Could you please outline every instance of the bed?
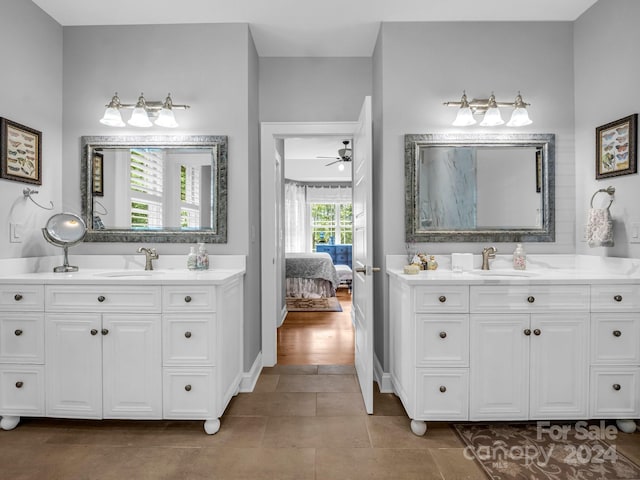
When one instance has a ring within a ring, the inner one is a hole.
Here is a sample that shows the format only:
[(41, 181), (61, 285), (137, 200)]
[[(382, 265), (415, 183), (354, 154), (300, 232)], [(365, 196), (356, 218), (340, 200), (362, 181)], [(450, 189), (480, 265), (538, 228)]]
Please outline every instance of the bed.
[(340, 282), (337, 272), (330, 255), (326, 253), (286, 253), (286, 297), (309, 298), (332, 297), (336, 295), (336, 290)]

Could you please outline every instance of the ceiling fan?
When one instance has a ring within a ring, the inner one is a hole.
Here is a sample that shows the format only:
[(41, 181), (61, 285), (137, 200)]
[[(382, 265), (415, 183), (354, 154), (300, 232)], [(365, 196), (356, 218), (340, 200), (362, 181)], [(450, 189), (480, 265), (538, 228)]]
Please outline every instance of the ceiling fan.
[[(345, 147), (338, 150), (338, 157), (331, 157), (319, 156), (316, 158), (335, 158), (335, 161), (329, 163), (324, 166), (329, 166), (337, 163), (344, 162), (350, 162), (352, 155), (352, 150), (349, 146), (350, 140), (345, 140), (342, 142)], [(344, 164), (339, 165), (340, 170), (344, 169)]]

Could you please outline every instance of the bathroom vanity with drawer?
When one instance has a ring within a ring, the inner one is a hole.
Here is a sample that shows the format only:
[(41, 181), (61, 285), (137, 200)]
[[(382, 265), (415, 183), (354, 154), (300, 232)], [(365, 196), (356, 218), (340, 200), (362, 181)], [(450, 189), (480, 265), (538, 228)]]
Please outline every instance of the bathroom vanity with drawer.
[(93, 419), (204, 419), (204, 430), (210, 434), (216, 433), (220, 425), (219, 419), (231, 398), (238, 392), (243, 370), (243, 268), (201, 272), (189, 272), (185, 269), (147, 272), (92, 270), (61, 274), (39, 273), (18, 275), (13, 278), (0, 278), (0, 424), (5, 431), (16, 427), (22, 416), (39, 416)]
[(398, 268), (389, 268), (390, 341), (390, 375), (393, 387), (412, 421), (411, 430), (419, 436), (426, 432), (426, 421), (478, 421), (616, 419), (621, 430), (635, 429), (634, 419), (640, 418), (640, 277), (625, 273), (618, 261), (610, 271), (584, 268), (537, 269), (517, 275), (506, 269), (489, 274), (480, 272), (455, 273), (445, 270), (406, 275)]

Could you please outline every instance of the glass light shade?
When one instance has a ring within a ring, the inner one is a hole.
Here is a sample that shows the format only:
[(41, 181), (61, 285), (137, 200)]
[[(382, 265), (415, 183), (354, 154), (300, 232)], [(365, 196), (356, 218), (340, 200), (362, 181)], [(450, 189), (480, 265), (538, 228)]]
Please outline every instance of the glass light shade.
[(160, 112), (158, 117), (154, 123), (159, 126), (171, 128), (174, 128), (179, 126), (175, 119), (174, 113), (171, 109), (167, 108), (162, 108)]
[(338, 165), (338, 170), (340, 171), (344, 171), (345, 167), (343, 162), (340, 162)]
[(519, 108), (515, 108), (509, 121), (506, 125), (512, 127), (517, 127), (532, 124), (532, 120), (529, 118), (528, 113), (526, 108), (521, 107)]
[(496, 126), (504, 124), (503, 120), (500, 113), (499, 108), (493, 107), (487, 110), (481, 123), (479, 124), (482, 126)]
[(119, 109), (111, 107), (106, 109), (104, 114), (100, 122), (105, 125), (115, 127), (125, 127), (125, 124), (122, 119)]
[(457, 115), (452, 125), (455, 126), (467, 126), (474, 125), (476, 122), (470, 107), (461, 107), (458, 111)]
[(139, 127), (151, 127), (152, 125), (148, 117), (147, 113), (145, 109), (141, 107), (136, 107), (133, 111), (132, 115), (127, 124), (134, 126)]

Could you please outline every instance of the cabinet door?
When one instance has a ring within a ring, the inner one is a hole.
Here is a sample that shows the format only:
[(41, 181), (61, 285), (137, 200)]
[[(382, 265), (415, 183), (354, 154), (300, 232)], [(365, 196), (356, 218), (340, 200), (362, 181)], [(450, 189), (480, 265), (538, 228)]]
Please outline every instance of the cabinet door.
[(470, 420), (516, 420), (528, 418), (529, 372), (529, 337), (525, 332), (529, 327), (529, 314), (477, 314), (470, 317)]
[(588, 357), (588, 315), (583, 313), (563, 313), (561, 314), (534, 314), (531, 319), (531, 333), (530, 382), (531, 398), (530, 419), (578, 419), (587, 417), (588, 381), (589, 370)]
[(101, 320), (99, 314), (46, 314), (45, 319), (46, 397), (46, 412), (48, 416), (59, 417), (102, 418), (102, 349)]
[(102, 319), (103, 365), (103, 418), (154, 418), (158, 419), (162, 417), (161, 322), (161, 315), (131, 315), (105, 314)]

